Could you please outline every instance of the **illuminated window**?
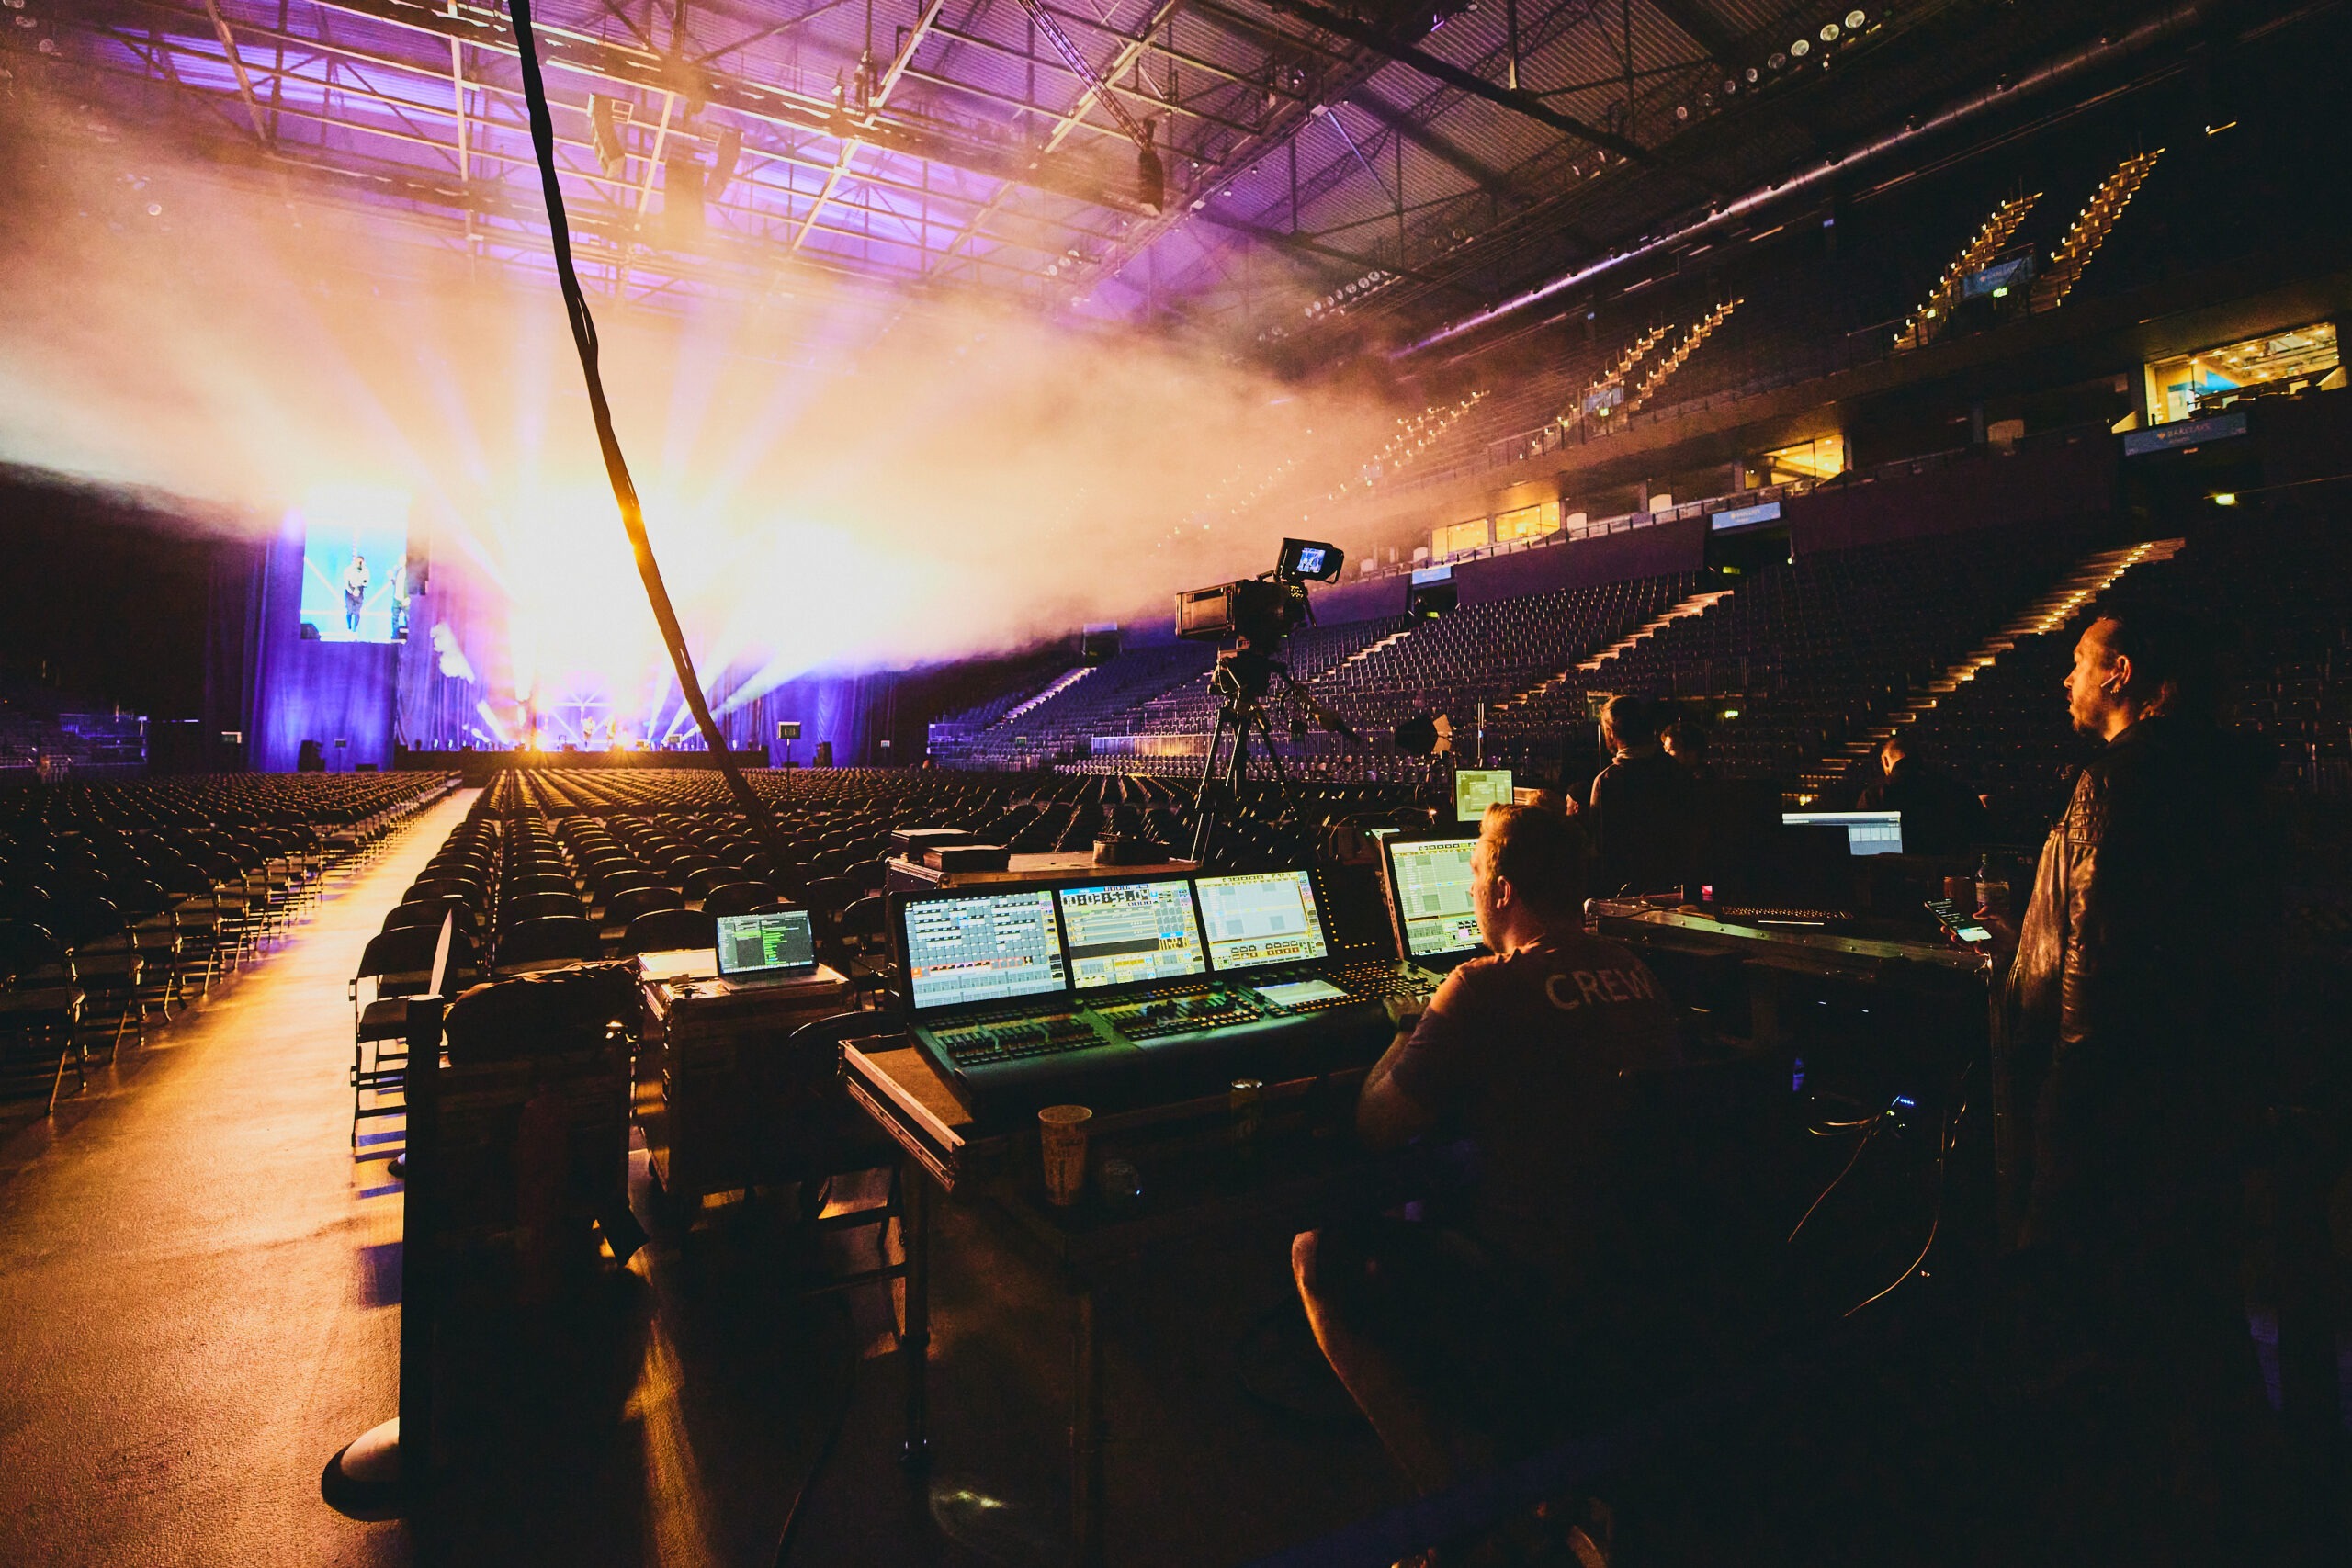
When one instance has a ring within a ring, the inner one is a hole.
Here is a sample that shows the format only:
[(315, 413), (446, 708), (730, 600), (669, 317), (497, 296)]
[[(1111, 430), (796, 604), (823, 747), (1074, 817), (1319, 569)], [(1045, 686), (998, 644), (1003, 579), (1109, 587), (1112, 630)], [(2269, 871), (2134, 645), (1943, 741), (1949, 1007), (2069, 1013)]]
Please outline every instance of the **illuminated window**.
[(1495, 520), (1494, 536), (1497, 544), (1555, 533), (1560, 527), (1560, 503), (1555, 500), (1500, 513)]
[(2203, 350), (2149, 364), (2146, 369), (2152, 423), (2166, 423), (2199, 416), (2252, 398), (2292, 393), (2313, 389), (2340, 366), (2335, 324), (2321, 322)]
[(1763, 454), (1759, 468), (1761, 484), (1775, 484), (1801, 479), (1818, 479), (1832, 478), (1846, 471), (1847, 462), (1846, 446), (1841, 433), (1835, 433)]
[(1487, 519), (1480, 517), (1433, 530), (1430, 551), (1434, 557), (1442, 558), (1454, 553), (1483, 547), (1490, 542)]

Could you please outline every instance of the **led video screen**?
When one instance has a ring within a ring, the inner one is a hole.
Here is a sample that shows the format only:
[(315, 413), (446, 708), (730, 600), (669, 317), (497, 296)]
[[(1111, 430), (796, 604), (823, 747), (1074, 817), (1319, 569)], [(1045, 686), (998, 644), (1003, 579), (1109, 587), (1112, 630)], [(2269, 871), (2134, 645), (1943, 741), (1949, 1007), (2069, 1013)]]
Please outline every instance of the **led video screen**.
[(360, 492), (314, 496), (304, 505), (305, 538), (300, 620), (321, 641), (389, 643), (407, 640), (409, 588), (406, 581), (408, 503), (406, 496), (387, 492)]

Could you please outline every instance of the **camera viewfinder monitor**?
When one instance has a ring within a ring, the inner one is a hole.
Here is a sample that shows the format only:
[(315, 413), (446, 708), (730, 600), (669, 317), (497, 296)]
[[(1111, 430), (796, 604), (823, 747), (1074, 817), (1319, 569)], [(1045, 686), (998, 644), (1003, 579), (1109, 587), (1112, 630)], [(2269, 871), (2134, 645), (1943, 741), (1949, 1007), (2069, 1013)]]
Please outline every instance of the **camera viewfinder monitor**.
[(1069, 989), (1053, 893), (1040, 889), (976, 897), (932, 897), (909, 898), (899, 915), (909, 1000), (918, 1012), (974, 1002), (997, 1001)]
[(1488, 806), (1498, 804), (1510, 805), (1514, 801), (1513, 774), (1508, 769), (1458, 769), (1454, 775), (1454, 797), (1457, 820), (1464, 823), (1479, 823)]
[(1205, 974), (1207, 964), (1188, 883), (1180, 879), (1113, 883), (1063, 888), (1056, 895), (1066, 935), (1070, 976), (1077, 989), (1084, 991), (1148, 981), (1182, 978)]
[(1220, 972), (1325, 958), (1329, 948), (1309, 871), (1298, 869), (1202, 878), (1195, 883), (1212, 966)]
[(1326, 542), (1286, 538), (1283, 542), (1277, 570), (1279, 576), (1296, 581), (1329, 581), (1337, 578), (1344, 563), (1344, 552), (1339, 547)]

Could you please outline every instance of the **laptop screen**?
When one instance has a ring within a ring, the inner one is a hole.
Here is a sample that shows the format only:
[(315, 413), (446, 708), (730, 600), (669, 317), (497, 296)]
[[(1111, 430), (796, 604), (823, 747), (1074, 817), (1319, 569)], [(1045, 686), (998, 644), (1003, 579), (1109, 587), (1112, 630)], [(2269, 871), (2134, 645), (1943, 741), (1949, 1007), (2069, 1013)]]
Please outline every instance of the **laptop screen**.
[(1841, 827), (1847, 831), (1849, 852), (1854, 856), (1904, 852), (1900, 811), (1787, 812), (1781, 815), (1783, 827), (1813, 826)]
[(1308, 871), (1287, 870), (1260, 874), (1203, 877), (1195, 882), (1212, 967), (1219, 971), (1324, 958), (1329, 950)]
[(1388, 865), (1390, 893), (1404, 958), (1440, 957), (1481, 951), (1484, 947), (1471, 895), (1472, 862), (1476, 838), (1426, 840), (1386, 840), (1384, 845)]
[(733, 978), (809, 972), (816, 964), (811, 919), (808, 910), (796, 909), (763, 913), (720, 916), (716, 919), (718, 968), (721, 977)]
[(1068, 989), (1053, 894), (1042, 889), (983, 896), (910, 898), (901, 908), (900, 919), (910, 1003), (919, 1010), (1062, 991)]
[(1079, 990), (1204, 974), (1205, 964), (1200, 931), (1188, 886), (1183, 880), (1152, 880), (1062, 888), (1057, 896), (1067, 937), (1071, 978)]

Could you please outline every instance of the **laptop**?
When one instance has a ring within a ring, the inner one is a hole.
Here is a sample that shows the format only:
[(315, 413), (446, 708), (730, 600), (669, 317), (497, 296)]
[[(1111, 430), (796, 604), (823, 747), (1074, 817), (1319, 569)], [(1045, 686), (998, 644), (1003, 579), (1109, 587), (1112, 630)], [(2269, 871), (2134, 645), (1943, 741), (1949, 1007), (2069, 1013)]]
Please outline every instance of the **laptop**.
[(1434, 839), (1387, 838), (1382, 841), (1384, 880), (1398, 957), (1402, 962), (1442, 975), (1466, 961), (1490, 953), (1480, 934), (1471, 891), (1473, 854), (1478, 840), (1476, 835)]
[(1846, 831), (1849, 854), (1856, 857), (1879, 854), (1900, 854), (1904, 852), (1900, 810), (1861, 811), (1783, 812), (1780, 818), (1783, 827), (1838, 827)]
[(732, 990), (809, 977), (818, 968), (810, 914), (803, 908), (717, 917), (718, 976)]

